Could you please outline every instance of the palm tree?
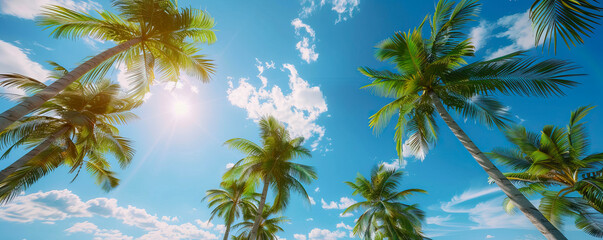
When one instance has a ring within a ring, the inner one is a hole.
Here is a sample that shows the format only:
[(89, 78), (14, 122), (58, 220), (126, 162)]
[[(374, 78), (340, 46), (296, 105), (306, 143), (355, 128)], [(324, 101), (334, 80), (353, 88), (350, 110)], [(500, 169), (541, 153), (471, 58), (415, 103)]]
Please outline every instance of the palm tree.
[[(115, 124), (123, 124), (136, 117), (131, 110), (141, 104), (120, 96), (122, 94), (118, 84), (113, 84), (105, 80), (94, 83), (83, 84), (76, 82), (67, 87), (64, 91), (45, 103), (31, 115), (20, 120), (0, 133), (0, 147), (9, 147), (0, 159), (8, 157), (13, 149), (23, 146), (32, 148), (29, 152), (0, 172), (0, 202), (6, 202), (49, 172), (63, 164), (71, 167), (71, 172), (78, 172), (84, 167), (96, 177), (98, 183), (107, 191), (117, 186), (119, 181), (109, 169), (110, 165), (105, 155), (110, 154), (116, 159), (122, 168), (128, 165), (133, 157), (134, 151), (130, 141), (120, 136)], [(28, 93), (34, 93), (46, 89), (46, 85), (34, 79), (19, 74), (5, 74), (0, 76), (2, 86), (11, 87), (17, 87), (24, 90)], [(58, 72), (68, 72), (56, 64)]]
[[(263, 184), (261, 196), (258, 207), (258, 211), (263, 213), (269, 188), (271, 186), (276, 195), (273, 204), (275, 210), (283, 210), (287, 206), (291, 190), (300, 193), (303, 197), (309, 201), (307, 193), (302, 183), (309, 183), (318, 177), (313, 167), (293, 162), (292, 161), (300, 157), (306, 156), (311, 157), (310, 150), (302, 146), (304, 139), (303, 137), (292, 138), (284, 125), (270, 115), (259, 120), (259, 124), (261, 133), (261, 146), (246, 139), (238, 138), (230, 139), (224, 143), (231, 148), (236, 149), (247, 155), (246, 157), (236, 163), (235, 166), (225, 173), (225, 178), (241, 178), (247, 181), (262, 181)], [(261, 215), (257, 214), (250, 235), (250, 240), (256, 240), (258, 236), (258, 229), (261, 223)]]
[[(377, 131), (382, 130), (394, 115), (398, 115), (395, 138), (397, 151), (401, 158), (404, 145), (413, 153), (422, 157), (436, 141), (438, 129), (434, 118), (437, 112), (454, 134), (485, 171), (544, 235), (550, 239), (566, 239), (563, 235), (517, 190), (479, 149), (453, 119), (445, 108), (455, 110), (463, 119), (473, 119), (490, 126), (506, 127), (507, 115), (507, 107), (490, 96), (497, 93), (508, 95), (539, 96), (562, 95), (562, 87), (569, 87), (577, 83), (565, 79), (574, 75), (567, 73), (573, 66), (566, 62), (557, 60), (540, 60), (524, 57), (522, 52), (513, 53), (495, 59), (466, 64), (464, 57), (473, 56), (474, 48), (464, 32), (465, 25), (476, 15), (479, 8), (477, 1), (462, 1), (455, 6), (453, 2), (442, 0), (436, 5), (436, 10), (429, 22), (431, 36), (425, 40), (422, 36), (422, 29), (427, 17), (419, 27), (406, 33), (398, 33), (377, 45), (376, 58), (381, 61), (389, 61), (394, 64), (397, 72), (375, 70), (367, 67), (359, 68), (360, 72), (373, 79), (373, 82), (365, 87), (374, 89), (377, 94), (394, 100), (382, 108), (370, 118), (370, 127)], [(408, 133), (408, 140), (404, 141)]]
[(289, 222), (289, 219), (283, 216), (275, 217), (270, 217), (273, 215), (280, 211), (280, 210), (272, 207), (266, 204), (261, 215), (257, 216), (259, 211), (253, 211), (248, 213), (245, 217), (245, 221), (239, 223), (234, 226), (236, 228), (240, 228), (240, 232), (238, 236), (232, 238), (238, 240), (244, 240), (251, 239), (251, 233), (253, 231), (255, 224), (255, 219), (260, 219), (259, 226), (257, 230), (257, 237), (254, 239), (261, 240), (278, 240), (276, 233), (284, 231), (280, 225)]
[(345, 182), (354, 190), (353, 195), (359, 194), (366, 200), (354, 204), (348, 207), (343, 214), (361, 209), (364, 209), (363, 214), (359, 217), (352, 232), (363, 239), (387, 238), (392, 240), (405, 239), (424, 239), (421, 230), (421, 222), (424, 218), (424, 212), (417, 208), (416, 204), (410, 205), (400, 202), (415, 193), (426, 193), (426, 191), (419, 189), (409, 189), (398, 192), (398, 188), (402, 179), (403, 172), (380, 165), (371, 170), (370, 180), (359, 174), (353, 182)]
[(542, 41), (544, 45), (548, 42), (549, 49), (552, 44), (556, 52), (557, 41), (558, 37), (562, 38), (569, 49), (570, 43), (574, 46), (584, 42), (582, 36), (588, 37), (593, 31), (593, 25), (599, 24), (595, 22), (603, 16), (599, 13), (603, 8), (595, 5), (592, 1), (586, 0), (536, 0), (530, 8), (530, 18), (534, 24), (536, 45)]
[(175, 0), (114, 0), (113, 4), (120, 13), (116, 14), (106, 11), (98, 12), (100, 18), (58, 6), (50, 6), (45, 8), (38, 19), (40, 25), (53, 29), (52, 33), (55, 38), (84, 38), (88, 37), (104, 41), (114, 41), (117, 45), (89, 59), (35, 95), (25, 99), (20, 103), (0, 115), (0, 131), (34, 110), (64, 89), (76, 80), (81, 79), (85, 82), (96, 79), (109, 71), (115, 63), (122, 62), (127, 66), (129, 79), (131, 83), (134, 96), (141, 98), (153, 83), (154, 71), (158, 71), (162, 80), (170, 82), (178, 81), (181, 71), (185, 71), (189, 75), (208, 81), (214, 70), (214, 65), (203, 55), (198, 54), (199, 48), (196, 43), (213, 43), (216, 38), (212, 29), (214, 25), (213, 20), (206, 12), (190, 8), (179, 9)]
[(224, 218), (226, 229), (224, 235), (224, 240), (228, 240), (229, 233), (232, 225), (236, 219), (245, 214), (249, 214), (250, 212), (257, 211), (254, 203), (258, 194), (253, 191), (255, 187), (245, 182), (239, 181), (225, 181), (220, 184), (221, 189), (214, 189), (208, 190), (204, 199), (208, 200), (210, 208), (214, 208), (211, 215), (210, 220), (217, 215), (218, 216)]
[[(496, 148), (488, 155), (501, 163), (511, 168), (514, 172), (504, 174), (509, 180), (524, 185), (519, 190), (527, 194), (540, 193), (543, 197), (540, 202), (539, 210), (555, 225), (561, 229), (565, 217), (569, 216), (575, 218), (577, 227), (596, 237), (603, 237), (603, 175), (599, 171), (603, 165), (603, 153), (587, 154), (590, 144), (584, 123), (580, 122), (594, 107), (581, 107), (571, 113), (569, 124), (565, 128), (548, 125), (539, 133), (528, 132), (524, 127), (518, 126), (505, 132), (508, 139), (514, 146), (513, 148)], [(507, 210), (513, 209), (513, 204), (507, 199), (505, 205)]]

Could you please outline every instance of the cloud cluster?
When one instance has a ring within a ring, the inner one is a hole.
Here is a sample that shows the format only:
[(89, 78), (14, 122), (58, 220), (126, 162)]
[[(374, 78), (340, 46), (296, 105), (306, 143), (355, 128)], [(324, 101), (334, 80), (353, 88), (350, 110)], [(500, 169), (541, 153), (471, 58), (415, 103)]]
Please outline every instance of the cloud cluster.
[(403, 159), (401, 161), (398, 159), (394, 159), (390, 162), (382, 162), (381, 165), (383, 165), (384, 168), (389, 169), (397, 170), (399, 169), (403, 169), (406, 167), (407, 163), (407, 161)]
[(305, 18), (311, 16), (317, 9), (321, 8), (327, 4), (329, 4), (330, 9), (338, 15), (334, 23), (338, 23), (342, 21), (346, 21), (350, 18), (352, 18), (355, 12), (359, 11), (360, 0), (320, 0), (320, 3), (316, 0), (301, 0), (301, 4), (302, 8), (299, 14), (300, 17)]
[(535, 38), (533, 28), (529, 16), (529, 12), (524, 12), (502, 17), (495, 22), (481, 21), (479, 25), (471, 30), (470, 35), (473, 43), (477, 50), (483, 48), (491, 37), (508, 40), (512, 43), (494, 50), (488, 49), (486, 59), (490, 59), (498, 57), (517, 51), (529, 50), (535, 47)]
[(316, 150), (320, 141), (323, 137), (326, 129), (315, 122), (321, 114), (327, 111), (327, 104), (320, 88), (316, 86), (312, 86), (300, 77), (294, 65), (288, 64), (283, 64), (281, 71), (289, 71), (289, 85), (290, 93), (285, 95), (280, 87), (275, 85), (268, 89), (268, 79), (263, 76), (264, 70), (269, 69), (264, 67), (269, 63), (258, 64), (258, 69), (260, 73), (258, 77), (262, 82), (262, 86), (258, 87), (251, 84), (248, 78), (240, 78), (237, 87), (232, 81), (228, 81), (229, 87), (227, 91), (228, 99), (232, 105), (242, 108), (246, 110), (249, 118), (255, 121), (259, 120), (263, 116), (271, 115), (285, 123), (289, 131), (295, 136), (301, 136), (307, 139), (313, 139), (312, 150)]
[[(315, 36), (315, 31), (307, 24), (303, 23), (301, 19), (297, 18), (290, 23), (294, 26), (296, 35), (302, 39), (296, 44), (296, 49), (300, 52), (300, 56), (305, 62), (309, 63), (317, 61), (319, 55), (316, 51)], [(306, 31), (300, 31), (300, 29), (304, 29)]]
[(331, 200), (328, 204), (324, 199), (321, 199), (322, 208), (325, 209), (339, 209), (344, 210), (350, 206), (358, 202), (353, 199), (345, 197), (341, 197), (343, 198), (340, 198), (339, 203), (332, 201)]
[(50, 72), (44, 69), (41, 64), (35, 62), (28, 57), (29, 50), (18, 47), (10, 43), (0, 40), (0, 56), (11, 56), (9, 57), (4, 57), (0, 58), (0, 73), (17, 73), (32, 77), (36, 79), (44, 82), (50, 73)]
[(0, 0), (0, 13), (10, 15), (25, 19), (34, 19), (41, 11), (43, 6), (52, 5), (59, 5), (67, 8), (72, 9), (83, 12), (87, 12), (94, 9), (102, 9), (102, 6), (98, 3), (90, 0), (86, 1), (60, 0), (17, 0), (19, 1), (11, 0)]
[[(135, 239), (202, 239), (209, 240), (218, 238), (212, 231), (221, 231), (223, 226), (215, 226), (208, 221), (196, 220), (196, 225), (188, 222), (179, 225), (168, 223), (178, 221), (177, 217), (164, 216), (160, 218), (158, 216), (149, 214), (145, 209), (141, 209), (130, 205), (126, 207), (119, 206), (116, 199), (108, 198), (95, 198), (85, 202), (70, 191), (65, 189), (34, 193), (17, 197), (12, 202), (0, 207), (0, 219), (7, 221), (23, 223), (36, 221), (50, 223), (70, 218), (87, 218), (97, 216), (118, 220), (126, 225), (135, 227), (147, 233)], [(117, 230), (102, 229), (91, 222), (80, 222), (65, 230), (68, 233), (82, 232), (94, 235), (96, 239), (121, 239), (125, 240), (134, 238), (122, 234)]]

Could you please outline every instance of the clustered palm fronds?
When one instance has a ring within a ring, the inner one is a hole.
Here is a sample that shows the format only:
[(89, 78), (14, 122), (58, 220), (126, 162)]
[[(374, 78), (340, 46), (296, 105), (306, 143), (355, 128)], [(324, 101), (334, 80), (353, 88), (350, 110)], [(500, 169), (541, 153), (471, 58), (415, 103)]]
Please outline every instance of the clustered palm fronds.
[(398, 190), (402, 178), (403, 172), (393, 169), (389, 169), (380, 164), (371, 171), (370, 180), (359, 174), (354, 182), (345, 182), (354, 190), (353, 195), (361, 195), (365, 200), (354, 204), (348, 207), (343, 214), (358, 210), (365, 210), (358, 219), (353, 229), (353, 233), (363, 239), (370, 239), (413, 240), (417, 239), (421, 240), (425, 238), (421, 230), (421, 223), (424, 219), (425, 214), (416, 204), (410, 205), (400, 202), (406, 200), (414, 193), (426, 193), (426, 191), (419, 189), (409, 189), (401, 191)]
[(199, 43), (212, 43), (217, 39), (213, 30), (214, 20), (204, 11), (191, 8), (179, 8), (175, 0), (114, 0), (113, 5), (119, 12), (115, 13), (107, 11), (96, 11), (99, 17), (60, 6), (49, 6), (44, 8), (38, 20), (38, 24), (52, 30), (52, 35), (56, 38), (89, 38), (117, 43), (117, 45), (91, 58), (34, 96), (23, 100), (20, 104), (0, 114), (0, 131), (38, 107), (76, 80), (81, 79), (83, 83), (101, 78), (118, 63), (126, 66), (131, 96), (141, 100), (154, 84), (156, 71), (163, 82), (177, 82), (182, 72), (203, 81), (208, 81), (215, 68), (213, 63), (204, 55), (200, 53)]
[[(30, 115), (23, 118), (0, 133), (0, 146), (7, 149), (0, 159), (7, 158), (13, 150), (22, 147), (31, 148), (30, 152), (2, 171), (0, 182), (0, 202), (6, 202), (54, 169), (62, 165), (69, 166), (76, 176), (83, 167), (93, 175), (104, 190), (108, 191), (118, 185), (119, 182), (111, 168), (107, 155), (113, 156), (122, 168), (128, 166), (133, 158), (134, 152), (131, 141), (120, 136), (116, 125), (124, 124), (137, 117), (131, 111), (141, 103), (124, 96), (119, 85), (112, 83), (108, 80), (101, 80), (96, 82), (87, 84), (76, 82), (72, 84), (59, 94), (44, 104)], [(23, 98), (42, 90), (47, 87), (44, 83), (29, 77), (17, 74), (0, 74), (0, 86), (20, 89), (26, 94)], [(59, 77), (68, 71), (58, 64), (52, 63), (55, 67), (54, 76)]]
[[(437, 141), (438, 129), (435, 119), (437, 113), (478, 163), (488, 174), (519, 207), (547, 238), (556, 239), (565, 239), (562, 233), (557, 229), (517, 190), (479, 149), (453, 119), (448, 110), (456, 111), (461, 118), (474, 120), (488, 126), (506, 127), (510, 120), (506, 106), (494, 98), (495, 94), (527, 96), (540, 96), (563, 95), (563, 88), (574, 86), (576, 82), (566, 79), (576, 75), (568, 72), (576, 68), (567, 61), (555, 60), (542, 60), (525, 56), (524, 52), (515, 52), (498, 58), (467, 64), (465, 58), (474, 55), (474, 48), (466, 33), (466, 25), (473, 20), (480, 8), (477, 0), (464, 0), (457, 3), (441, 0), (436, 6), (435, 12), (432, 17), (427, 16), (418, 27), (406, 33), (399, 32), (378, 44), (375, 55), (378, 60), (392, 63), (397, 72), (386, 70), (381, 71), (366, 67), (359, 68), (360, 72), (372, 79), (372, 83), (364, 87), (373, 90), (376, 94), (393, 100), (371, 116), (369, 126), (378, 131), (384, 129), (393, 116), (397, 116), (395, 131), (396, 148), (400, 158), (405, 148), (417, 157), (424, 158), (428, 151)], [(430, 37), (426, 38), (422, 35), (424, 24), (429, 20)]]
[[(287, 220), (283, 217), (267, 219), (267, 217), (282, 211), (287, 207), (292, 191), (300, 194), (309, 201), (308, 195), (303, 185), (309, 183), (318, 177), (313, 167), (293, 162), (298, 158), (311, 155), (309, 150), (302, 145), (304, 137), (293, 138), (283, 124), (273, 117), (269, 116), (259, 120), (261, 146), (247, 139), (239, 138), (230, 139), (224, 144), (247, 155), (224, 174), (224, 180), (227, 182), (241, 179), (249, 184), (262, 183), (262, 193), (258, 194), (257, 207), (247, 207), (248, 210), (244, 211), (245, 221), (234, 226), (242, 228), (239, 237), (244, 236), (245, 239), (276, 239), (274, 233), (283, 230), (277, 225)], [(266, 202), (270, 186), (275, 195), (272, 206), (268, 206)], [(215, 207), (214, 212), (222, 212), (234, 205), (223, 204)], [(230, 219), (225, 218), (225, 222), (229, 224)], [(254, 187), (248, 189), (253, 191)]]
[[(505, 132), (507, 139), (515, 146), (511, 148), (496, 148), (488, 155), (510, 168), (515, 172), (505, 173), (506, 178), (523, 186), (520, 190), (526, 195), (541, 194), (539, 209), (552, 223), (559, 227), (563, 227), (566, 217), (574, 218), (576, 227), (594, 236), (603, 237), (603, 176), (600, 171), (603, 167), (603, 153), (588, 154), (590, 144), (585, 124), (582, 120), (594, 107), (581, 107), (571, 113), (569, 124), (565, 127), (558, 127), (551, 125), (544, 126), (540, 133), (529, 132), (524, 127), (518, 126)], [(515, 206), (507, 198), (504, 203), (506, 209), (510, 211)]]
[(598, 21), (603, 15), (599, 14), (603, 8), (597, 6), (597, 0), (535, 0), (530, 9), (530, 18), (534, 24), (535, 36), (535, 44), (543, 43), (549, 47), (553, 46), (556, 52), (557, 43), (559, 36), (564, 42), (568, 48), (584, 42), (583, 36), (587, 37), (592, 33), (594, 29), (593, 25), (598, 25)]

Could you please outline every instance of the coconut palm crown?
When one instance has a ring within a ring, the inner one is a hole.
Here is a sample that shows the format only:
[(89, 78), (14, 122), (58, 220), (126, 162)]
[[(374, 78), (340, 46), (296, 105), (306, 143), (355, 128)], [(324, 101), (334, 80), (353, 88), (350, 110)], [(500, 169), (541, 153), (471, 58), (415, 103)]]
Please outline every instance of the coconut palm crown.
[(132, 96), (141, 99), (149, 90), (157, 74), (163, 82), (178, 82), (181, 72), (207, 82), (214, 71), (214, 64), (200, 53), (199, 43), (213, 43), (216, 39), (213, 29), (214, 21), (206, 12), (191, 8), (179, 8), (176, 0), (113, 0), (113, 5), (118, 12), (96, 11), (98, 17), (59, 6), (46, 6), (37, 19), (38, 24), (52, 30), (52, 35), (56, 38), (89, 38), (116, 43), (117, 45), (89, 59), (35, 95), (25, 99), (19, 104), (0, 114), (0, 131), (35, 109), (67, 87), (71, 83), (79, 79), (84, 83), (103, 76), (118, 63), (126, 67)]
[[(401, 159), (404, 149), (423, 159), (428, 150), (436, 143), (438, 130), (435, 119), (437, 113), (475, 159), (503, 190), (507, 194), (515, 197), (514, 202), (521, 202), (521, 209), (543, 234), (552, 239), (566, 239), (540, 212), (518, 191), (477, 147), (452, 118), (446, 109), (456, 111), (461, 118), (473, 120), (489, 126), (506, 127), (509, 121), (507, 107), (492, 96), (495, 94), (529, 96), (542, 96), (563, 95), (562, 87), (571, 87), (577, 83), (566, 78), (577, 75), (567, 72), (576, 68), (566, 61), (550, 59), (544, 60), (525, 56), (525, 52), (515, 52), (498, 58), (467, 64), (465, 58), (474, 55), (474, 48), (466, 33), (466, 25), (477, 15), (479, 8), (477, 1), (471, 0), (461, 1), (456, 5), (452, 2), (442, 0), (437, 3), (434, 15), (426, 17), (419, 27), (405, 33), (399, 32), (378, 44), (375, 55), (378, 60), (392, 63), (397, 71), (377, 70), (366, 67), (359, 68), (360, 72), (372, 79), (372, 83), (364, 87), (371, 89), (378, 95), (393, 99), (370, 118), (369, 124), (377, 133), (386, 127), (393, 116), (397, 116), (395, 132), (396, 149)], [(422, 34), (424, 25), (428, 19), (430, 37), (424, 38)]]
[(370, 180), (359, 174), (353, 182), (345, 182), (354, 190), (353, 195), (361, 195), (365, 200), (354, 204), (348, 207), (343, 214), (355, 211), (360, 209), (364, 211), (357, 221), (353, 229), (353, 233), (363, 239), (368, 239), (385, 238), (393, 240), (408, 239), (424, 239), (421, 229), (421, 223), (424, 219), (425, 213), (418, 208), (416, 204), (410, 205), (401, 202), (413, 194), (418, 193), (428, 193), (424, 190), (420, 189), (410, 189), (399, 191), (399, 186), (404, 172), (392, 169), (380, 165), (371, 170)]
[[(558, 127), (551, 125), (547, 125), (538, 133), (529, 132), (524, 127), (518, 126), (505, 132), (508, 139), (514, 146), (510, 148), (496, 148), (488, 155), (501, 163), (511, 168), (514, 172), (504, 173), (508, 179), (523, 186), (520, 190), (525, 194), (538, 194), (542, 196), (539, 209), (550, 221), (558, 227), (562, 227), (567, 217), (575, 218), (576, 227), (596, 237), (603, 237), (603, 175), (601, 171), (603, 167), (603, 153), (588, 154), (590, 143), (586, 127), (582, 120), (594, 107), (585, 106), (579, 108), (571, 113), (569, 124), (564, 127)], [(515, 206), (507, 198), (504, 203), (506, 209), (511, 210)]]
[[(261, 146), (249, 140), (241, 138), (236, 138), (226, 141), (225, 144), (231, 148), (239, 150), (246, 156), (235, 164), (224, 176), (227, 179), (244, 179), (247, 181), (262, 181), (262, 189), (260, 201), (258, 207), (259, 212), (263, 211), (269, 189), (271, 186), (275, 196), (273, 203), (274, 210), (283, 210), (287, 207), (291, 191), (299, 193), (309, 202), (309, 198), (303, 184), (307, 184), (318, 177), (313, 167), (293, 162), (298, 158), (311, 156), (310, 151), (302, 145), (304, 138), (302, 137), (293, 138), (283, 124), (279, 122), (276, 118), (270, 116), (261, 118), (259, 122), (260, 130)], [(255, 240), (260, 221), (258, 214), (255, 225), (250, 234), (250, 239)]]
[(208, 190), (204, 199), (209, 202), (209, 207), (213, 209), (211, 213), (210, 221), (216, 216), (223, 218), (226, 226), (226, 229), (224, 235), (224, 240), (227, 240), (233, 223), (236, 219), (252, 212), (256, 212), (257, 208), (255, 204), (257, 201), (256, 197), (260, 194), (255, 193), (254, 190), (255, 186), (241, 181), (225, 181), (220, 184), (221, 189), (214, 189)]
[[(284, 216), (273, 216), (281, 210), (273, 208), (269, 205), (265, 205), (263, 212), (259, 217), (260, 221), (259, 226), (257, 232), (257, 240), (277, 240), (279, 239), (276, 234), (284, 231), (281, 225), (290, 222), (290, 220)], [(254, 227), (255, 219), (258, 218), (257, 212), (250, 212), (245, 216), (244, 221), (239, 223), (234, 226), (235, 228), (239, 228), (239, 235), (233, 237), (233, 239), (240, 240), (245, 240), (250, 239), (251, 233)]]
[[(130, 111), (141, 104), (124, 96), (118, 84), (114, 84), (106, 80), (83, 84), (76, 81), (61, 93), (44, 104), (30, 115), (20, 120), (7, 129), (0, 133), (0, 147), (6, 149), (0, 159), (8, 158), (13, 150), (20, 147), (31, 148), (29, 152), (6, 168), (2, 170), (0, 182), (0, 202), (6, 202), (34, 183), (42, 177), (61, 165), (69, 166), (76, 177), (83, 167), (95, 177), (98, 184), (107, 191), (117, 186), (119, 182), (114, 172), (110, 170), (111, 165), (107, 156), (112, 155), (123, 169), (129, 165), (134, 155), (131, 141), (120, 136), (117, 125), (124, 124), (133, 119), (138, 118)], [(5, 87), (14, 87), (24, 90), (25, 96), (33, 94), (47, 87), (44, 83), (29, 77), (17, 74), (2, 74), (0, 84)], [(56, 64), (52, 63), (55, 67), (54, 76), (58, 77), (67, 73), (66, 69)]]

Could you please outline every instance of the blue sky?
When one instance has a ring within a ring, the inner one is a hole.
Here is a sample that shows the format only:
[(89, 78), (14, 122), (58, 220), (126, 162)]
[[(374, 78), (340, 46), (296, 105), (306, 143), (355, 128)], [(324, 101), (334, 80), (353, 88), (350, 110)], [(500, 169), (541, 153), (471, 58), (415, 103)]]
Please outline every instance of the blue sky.
[[(5, 239), (219, 239), (223, 228), (221, 219), (208, 220), (210, 211), (201, 200), (206, 190), (217, 187), (229, 163), (235, 162), (244, 156), (221, 145), (225, 141), (236, 136), (258, 141), (257, 117), (269, 113), (282, 120), (295, 135), (307, 137), (306, 146), (312, 150), (313, 157), (300, 161), (316, 167), (320, 178), (306, 187), (314, 202), (309, 204), (296, 195), (285, 213), (291, 220), (278, 235), (282, 240), (325, 240), (350, 239), (350, 229), (359, 213), (341, 217), (342, 209), (360, 199), (342, 182), (353, 180), (357, 173), (367, 175), (373, 166), (382, 163), (395, 165), (405, 171), (404, 188), (423, 188), (430, 194), (412, 197), (409, 203), (417, 203), (428, 213), (424, 232), (435, 239), (544, 239), (522, 214), (508, 215), (501, 208), (503, 195), (496, 186), (487, 184), (487, 176), (440, 120), (440, 138), (435, 148), (422, 160), (410, 156), (397, 165), (392, 126), (377, 136), (368, 127), (368, 117), (388, 101), (359, 88), (369, 81), (355, 69), (361, 65), (383, 69), (392, 67), (373, 58), (374, 45), (397, 31), (405, 31), (418, 25), (426, 14), (433, 12), (434, 1), (378, 1), (354, 0), (248, 1), (190, 1), (180, 0), (178, 4), (207, 10), (216, 20), (218, 42), (202, 50), (218, 65), (218, 71), (209, 85), (185, 76), (179, 85), (157, 84), (143, 106), (135, 111), (141, 118), (121, 128), (121, 134), (135, 141), (136, 157), (126, 170), (117, 170), (122, 181), (117, 189), (105, 194), (85, 173), (72, 183), (68, 169), (59, 169), (35, 184), (12, 203), (0, 207), (0, 231)], [(518, 50), (530, 50), (530, 55), (571, 60), (583, 68), (576, 72), (588, 74), (574, 79), (582, 84), (567, 91), (567, 96), (547, 99), (535, 98), (503, 97), (518, 122), (535, 131), (547, 124), (566, 125), (571, 110), (583, 105), (601, 105), (603, 47), (599, 43), (603, 37), (603, 28), (598, 28), (585, 44), (569, 50), (561, 47), (556, 55), (533, 49), (533, 39), (526, 13), (532, 1), (500, 1), (484, 0), (480, 17), (469, 30), (477, 48), (475, 61)], [(42, 4), (53, 3), (90, 11), (96, 8), (111, 9), (109, 1), (73, 0), (0, 0), (0, 73), (16, 72), (43, 79), (50, 67), (44, 62), (51, 59), (72, 69), (86, 57), (96, 54), (114, 44), (90, 39), (71, 40), (53, 38), (32, 20)], [(503, 136), (496, 130), (456, 118), (483, 151), (507, 144)], [(602, 132), (603, 109), (597, 107), (588, 118), (590, 133)], [(570, 220), (563, 232), (571, 239), (594, 239), (574, 228)], [(603, 151), (603, 136), (592, 134), (593, 151)], [(175, 114), (175, 105), (189, 109), (189, 113)], [(21, 153), (0, 162), (0, 168), (7, 165)], [(120, 68), (111, 73), (114, 81), (120, 81)], [(1, 101), (1, 111), (15, 103)]]

